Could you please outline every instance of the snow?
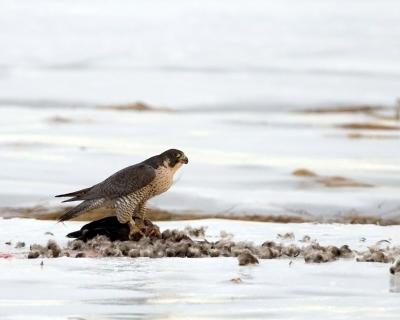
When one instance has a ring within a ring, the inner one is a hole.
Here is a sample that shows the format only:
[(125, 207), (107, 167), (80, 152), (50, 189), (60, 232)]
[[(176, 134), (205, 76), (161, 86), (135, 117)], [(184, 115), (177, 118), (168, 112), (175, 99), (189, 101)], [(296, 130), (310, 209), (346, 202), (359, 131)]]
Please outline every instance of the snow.
[[(399, 216), (400, 137), (398, 132), (357, 131), (375, 138), (351, 139), (346, 135), (354, 132), (337, 128), (340, 124), (379, 121), (367, 114), (308, 114), (296, 112), (304, 108), (359, 104), (382, 104), (391, 108), (388, 112), (392, 116), (400, 85), (400, 2), (393, 0), (284, 0), (280, 1), (210, 0), (150, 0), (146, 1), (72, 0), (66, 1), (34, 0), (0, 0), (0, 207), (59, 206), (52, 196), (95, 184), (117, 170), (173, 147), (182, 149), (191, 161), (178, 174), (176, 182), (169, 192), (151, 201), (151, 205), (177, 212), (278, 215), (296, 215), (323, 220), (349, 213), (394, 218)], [(0, 259), (0, 318), (5, 320), (24, 319), (305, 319), (399, 319), (400, 279), (390, 275), (388, 265), (344, 260), (318, 265), (305, 263), (300, 259), (261, 260), (258, 266), (239, 267), (236, 258), (181, 259), (177, 258), (25, 259), (28, 249), (14, 249), (16, 241), (45, 244), (49, 238), (66, 245), (65, 234), (81, 227), (83, 222), (57, 223), (46, 221), (0, 218), (0, 253), (12, 253), (13, 259)], [(325, 245), (349, 244), (352, 249), (362, 250), (380, 240), (389, 240), (391, 245), (400, 245), (399, 226), (320, 224), (278, 224), (216, 220), (159, 222), (162, 229), (207, 225), (207, 239), (216, 241), (221, 230), (234, 234), (234, 240), (252, 241), (259, 244), (266, 240), (275, 240), (278, 233), (294, 232), (297, 243), (305, 234)], [(322, 176), (342, 176), (375, 186), (371, 188), (327, 188), (291, 174), (297, 168), (306, 168)], [(98, 108), (107, 105), (135, 102), (142, 101), (156, 107), (169, 107), (177, 112), (124, 112)], [(231, 282), (235, 278), (243, 279), (241, 283)]]
[[(7, 168), (0, 173), (0, 207), (55, 206), (52, 195), (95, 184), (117, 170), (173, 147), (183, 149), (191, 162), (179, 175), (178, 182), (168, 194), (154, 200), (152, 205), (173, 211), (220, 212), (277, 215), (304, 212), (309, 216), (331, 217), (345, 213), (365, 214), (391, 218), (399, 214), (399, 171), (400, 153), (398, 132), (390, 132), (391, 139), (347, 139), (348, 131), (336, 128), (338, 124), (376, 120), (363, 115), (308, 115), (292, 112), (303, 108), (333, 106), (344, 104), (382, 104), (392, 107), (397, 97), (400, 80), (398, 1), (347, 0), (255, 1), (234, 0), (208, 1), (138, 1), (78, 0), (53, 2), (48, 0), (0, 0), (0, 41), (3, 45), (0, 54), (0, 167)], [(323, 175), (341, 175), (375, 185), (375, 188), (304, 188), (303, 180), (291, 176), (291, 172), (301, 166)], [(98, 110), (98, 106), (143, 101), (157, 107), (167, 107), (179, 111), (174, 113), (142, 113)], [(53, 117), (63, 117), (67, 122), (55, 122)], [(373, 136), (383, 132), (370, 131)]]
[[(266, 319), (307, 319), (314, 317), (329, 319), (397, 319), (400, 309), (397, 302), (400, 289), (400, 277), (389, 275), (389, 264), (355, 262), (355, 260), (344, 260), (323, 264), (306, 264), (300, 259), (294, 259), (290, 265), (290, 259), (260, 260), (260, 265), (239, 267), (236, 258), (163, 258), (159, 259), (139, 258), (65, 258), (28, 260), (23, 258), (25, 249), (16, 249), (3, 243), (7, 241), (25, 240), (28, 246), (32, 243), (46, 243), (47, 239), (56, 239), (61, 245), (66, 243), (65, 234), (80, 227), (84, 222), (68, 222), (63, 225), (54, 222), (25, 219), (0, 219), (0, 252), (8, 251), (18, 255), (10, 259), (0, 259), (0, 319), (145, 319), (163, 318), (182, 319)], [(324, 244), (347, 244), (354, 248), (362, 249), (383, 239), (391, 241), (391, 245), (400, 245), (400, 234), (397, 226), (318, 224), (280, 224), (217, 220), (159, 222), (161, 229), (207, 226), (206, 236), (210, 241), (218, 238), (221, 230), (234, 234), (234, 240), (247, 240), (260, 243), (266, 240), (276, 240), (277, 233), (294, 232), (297, 241), (307, 234)], [(232, 282), (235, 277), (243, 281), (239, 283)], [(50, 231), (54, 236), (43, 234)], [(359, 240), (365, 238), (365, 242)]]
[[(59, 205), (53, 195), (67, 192), (95, 184), (123, 167), (136, 163), (172, 147), (182, 149), (189, 158), (189, 164), (178, 171), (175, 185), (165, 194), (151, 201), (151, 205), (174, 211), (217, 212), (261, 214), (295, 214), (303, 211), (310, 217), (332, 217), (345, 213), (364, 214), (389, 218), (398, 216), (400, 204), (398, 198), (400, 187), (398, 178), (400, 158), (399, 138), (389, 139), (348, 139), (344, 130), (336, 127), (340, 123), (374, 121), (366, 116), (357, 114), (341, 116), (296, 114), (284, 111), (249, 112), (181, 112), (171, 113), (149, 112), (127, 112), (91, 109), (2, 107), (0, 121), (0, 165), (8, 169), (0, 173), (0, 197), (2, 205), (16, 207), (42, 205), (46, 207)], [(306, 178), (293, 177), (292, 172), (299, 168), (306, 168), (324, 176), (342, 176), (373, 185), (373, 188), (328, 188), (308, 182)], [(59, 115), (71, 121), (66, 123), (54, 123), (48, 120)], [(398, 137), (398, 133), (389, 133)]]
[(398, 96), (399, 72), (399, 41), (398, 2), (393, 0), (375, 1), (318, 0), (250, 1), (239, 0), (207, 1), (125, 1), (60, 1), (55, 4), (51, 1), (2, 0), (0, 27), (0, 41), (6, 44), (0, 54), (1, 98), (28, 101), (46, 100), (106, 103), (134, 100), (143, 100), (154, 104), (184, 107), (211, 106), (237, 103), (244, 105), (249, 103), (258, 104), (298, 105), (345, 102), (390, 103)]

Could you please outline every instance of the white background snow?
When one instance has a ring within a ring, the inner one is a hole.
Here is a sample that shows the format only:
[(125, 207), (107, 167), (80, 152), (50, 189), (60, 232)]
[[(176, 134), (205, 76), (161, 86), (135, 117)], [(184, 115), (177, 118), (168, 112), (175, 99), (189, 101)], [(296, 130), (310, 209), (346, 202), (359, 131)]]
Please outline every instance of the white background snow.
[[(176, 183), (168, 194), (153, 200), (152, 205), (175, 211), (275, 214), (301, 214), (330, 217), (349, 212), (395, 218), (399, 216), (400, 168), (399, 131), (390, 133), (391, 139), (347, 139), (348, 132), (335, 127), (342, 123), (372, 121), (364, 115), (340, 115), (320, 116), (293, 112), (304, 108), (356, 104), (381, 104), (392, 107), (400, 94), (400, 2), (395, 0), (308, 0), (260, 1), (229, 0), (211, 1), (149, 0), (145, 1), (71, 0), (0, 0), (0, 207), (56, 206), (53, 195), (93, 185), (119, 169), (172, 147), (181, 148), (191, 161), (178, 175)], [(64, 235), (82, 224), (70, 221), (64, 225), (34, 220), (0, 220), (0, 252), (18, 253), (16, 258), (0, 260), (0, 319), (216, 319), (306, 319), (322, 317), (326, 319), (399, 319), (399, 278), (389, 276), (388, 264), (360, 263), (350, 260), (310, 266), (297, 259), (289, 268), (289, 259), (264, 260), (256, 267), (239, 267), (234, 258), (200, 259), (45, 259), (43, 269), (39, 260), (22, 259), (27, 252), (4, 245), (6, 241), (46, 242), (45, 231), (52, 231), (58, 241), (65, 243)], [(277, 233), (294, 231), (297, 239), (306, 233), (326, 244), (345, 244), (361, 248), (383, 239), (391, 239), (393, 246), (400, 243), (398, 227), (310, 224), (267, 224), (206, 220), (189, 224), (208, 226), (207, 235), (214, 240), (221, 230), (232, 232), (237, 240), (261, 241), (274, 239)], [(372, 188), (328, 188), (310, 185), (291, 175), (292, 171), (304, 167), (323, 175), (341, 175), (376, 186)], [(178, 111), (173, 113), (150, 112), (144, 113), (103, 110), (98, 106), (143, 101), (157, 107), (168, 107)], [(184, 227), (185, 222), (161, 223), (161, 228)], [(243, 278), (240, 285), (229, 281), (236, 277)]]
[[(400, 25), (398, 14), (400, 7), (398, 1), (241, 1), (50, 1), (0, 0), (0, 166), (0, 203), (2, 207), (12, 206), (57, 205), (52, 196), (96, 183), (121, 168), (173, 147), (185, 150), (191, 163), (180, 172), (179, 181), (168, 194), (153, 201), (153, 205), (176, 211), (281, 214), (304, 212), (313, 216), (331, 216), (352, 213), (393, 217), (399, 214), (399, 173), (400, 153), (398, 132), (393, 139), (349, 140), (343, 130), (334, 128), (336, 124), (372, 120), (355, 115), (316, 117), (289, 113), (304, 108), (366, 103), (392, 106), (399, 95), (400, 81)], [(373, 188), (303, 188), (301, 180), (290, 175), (292, 171), (303, 166), (322, 175), (342, 175), (377, 186)], [(96, 106), (143, 101), (158, 107), (167, 107), (180, 111), (176, 113), (131, 113), (99, 110)], [(53, 117), (62, 117), (70, 122), (54, 124)]]
[[(57, 225), (54, 221), (41, 221), (26, 219), (0, 220), (0, 252), (12, 252), (16, 257), (9, 259), (0, 259), (0, 315), (1, 319), (214, 319), (308, 319), (321, 316), (325, 319), (398, 319), (400, 308), (398, 301), (400, 289), (400, 277), (389, 275), (389, 264), (358, 262), (352, 259), (320, 264), (305, 264), (303, 259), (291, 259), (261, 260), (259, 265), (239, 267), (236, 258), (163, 258), (159, 259), (141, 258), (87, 258), (21, 259), (29, 249), (13, 249), (16, 242), (23, 239), (28, 247), (33, 243), (45, 244), (48, 239), (54, 239), (62, 245), (66, 244), (65, 233), (81, 228), (82, 222), (69, 222)], [(277, 241), (277, 233), (294, 232), (297, 245), (305, 234), (317, 240), (323, 245), (349, 245), (352, 249), (363, 250), (381, 240), (389, 240), (391, 245), (400, 245), (400, 234), (397, 226), (382, 227), (370, 225), (310, 224), (284, 224), (213, 220), (159, 223), (161, 229), (207, 226), (206, 236), (209, 241), (219, 240), (221, 230), (233, 234), (235, 241), (250, 241), (259, 244), (267, 240)], [(243, 282), (235, 283), (230, 280), (239, 277)], [(4, 244), (8, 240), (13, 242), (11, 246)], [(44, 234), (51, 231), (55, 236)], [(17, 227), (20, 233), (13, 231)]]

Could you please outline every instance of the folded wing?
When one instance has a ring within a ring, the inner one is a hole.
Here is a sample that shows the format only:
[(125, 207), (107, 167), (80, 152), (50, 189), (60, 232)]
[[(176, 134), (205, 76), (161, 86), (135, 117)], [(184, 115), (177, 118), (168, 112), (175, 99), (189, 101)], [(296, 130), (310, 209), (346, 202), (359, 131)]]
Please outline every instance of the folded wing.
[(64, 221), (80, 215), (88, 211), (102, 206), (105, 202), (117, 200), (119, 198), (132, 193), (146, 186), (154, 180), (155, 176), (155, 172), (154, 167), (141, 163), (123, 169), (117, 172), (102, 182), (91, 187), (79, 190), (74, 192), (58, 195), (55, 197), (71, 197), (63, 202), (76, 201), (83, 201), (82, 203), (65, 213), (58, 221)]

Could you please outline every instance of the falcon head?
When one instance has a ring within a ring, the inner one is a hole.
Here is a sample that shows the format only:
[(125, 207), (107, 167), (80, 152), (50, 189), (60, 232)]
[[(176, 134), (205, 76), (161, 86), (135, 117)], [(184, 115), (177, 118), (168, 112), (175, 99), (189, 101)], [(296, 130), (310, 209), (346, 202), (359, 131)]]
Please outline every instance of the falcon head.
[(162, 158), (167, 161), (168, 166), (172, 168), (179, 168), (182, 164), (186, 164), (188, 163), (188, 159), (185, 154), (181, 151), (176, 149), (169, 149), (161, 154)]

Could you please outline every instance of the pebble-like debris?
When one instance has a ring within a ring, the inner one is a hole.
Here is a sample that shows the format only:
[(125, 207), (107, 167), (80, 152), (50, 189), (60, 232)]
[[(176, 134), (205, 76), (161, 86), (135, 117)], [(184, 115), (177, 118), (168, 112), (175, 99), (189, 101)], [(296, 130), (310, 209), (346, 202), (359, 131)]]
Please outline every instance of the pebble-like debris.
[[(111, 241), (105, 236), (97, 236), (85, 242), (77, 239), (68, 242), (67, 247), (62, 248), (53, 240), (49, 240), (46, 246), (36, 244), (30, 245), (30, 250), (27, 257), (33, 259), (41, 257), (54, 258), (65, 256), (73, 258), (94, 257), (129, 257), (133, 258), (142, 257), (156, 258), (171, 257), (191, 258), (214, 257), (237, 257), (239, 265), (257, 264), (260, 259), (294, 258), (303, 259), (307, 263), (324, 263), (342, 259), (354, 259), (359, 262), (369, 262), (392, 263), (400, 256), (400, 247), (392, 246), (386, 241), (380, 241), (363, 251), (352, 250), (347, 244), (339, 247), (331, 245), (323, 246), (306, 235), (300, 241), (301, 245), (295, 244), (292, 232), (275, 237), (282, 242), (266, 241), (260, 245), (244, 241), (233, 242), (233, 236), (223, 231), (220, 233), (221, 238), (215, 242), (211, 242), (205, 239), (205, 228), (187, 228), (183, 231), (166, 229), (159, 238), (143, 237), (136, 241)], [(400, 257), (390, 270), (391, 274), (400, 273)], [(190, 237), (201, 238), (200, 240), (194, 240)], [(21, 242), (18, 247), (24, 247)]]
[(15, 248), (21, 248), (25, 247), (25, 242), (17, 242), (17, 245), (16, 243)]
[(250, 252), (251, 251), (247, 249), (245, 250), (239, 254), (238, 259), (239, 265), (242, 266), (243, 266), (251, 264), (259, 264), (257, 257), (256, 257)]
[(391, 268), (390, 269), (390, 273), (394, 275), (396, 274), (400, 274), (400, 256), (395, 262)]

